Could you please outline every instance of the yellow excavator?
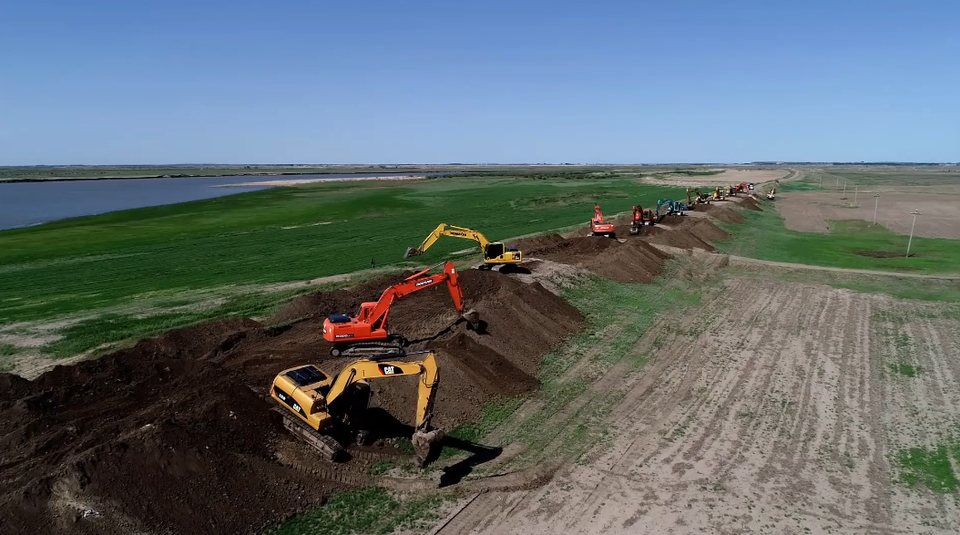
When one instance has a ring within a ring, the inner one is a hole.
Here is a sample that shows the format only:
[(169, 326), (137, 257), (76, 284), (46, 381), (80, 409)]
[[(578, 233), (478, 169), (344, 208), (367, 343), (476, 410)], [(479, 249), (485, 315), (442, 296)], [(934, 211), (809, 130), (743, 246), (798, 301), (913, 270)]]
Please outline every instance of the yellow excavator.
[[(701, 193), (699, 189), (691, 188), (686, 190), (687, 196), (687, 205), (692, 207), (696, 204), (709, 204), (711, 199), (711, 195)], [(692, 198), (690, 194), (694, 194)]]
[[(380, 360), (371, 357), (357, 360), (343, 368), (336, 376), (330, 376), (311, 364), (283, 370), (274, 378), (270, 394), (285, 410), (280, 412), (283, 417), (284, 427), (313, 447), (331, 461), (342, 459), (343, 447), (331, 433), (361, 425), (370, 395), (367, 380), (419, 375), (415, 430), (411, 441), (422, 466), (428, 459), (433, 447), (443, 436), (440, 430), (429, 430), (436, 389), (439, 383), (439, 372), (433, 352), (426, 351), (407, 355), (426, 355), (422, 360), (407, 361), (397, 360)], [(356, 441), (361, 444), (367, 439), (368, 430), (356, 430)]]
[(473, 267), (486, 270), (493, 269), (499, 271), (505, 265), (519, 265), (522, 261), (522, 252), (515, 248), (508, 248), (501, 242), (489, 242), (484, 235), (476, 230), (445, 224), (439, 225), (422, 243), (419, 248), (408, 248), (403, 258), (408, 258), (421, 255), (442, 236), (449, 236), (472, 240), (478, 243), (483, 253), (483, 263)]
[(775, 200), (776, 189), (774, 186), (766, 195), (767, 199), (770, 200)]
[(712, 199), (715, 200), (726, 200), (726, 197), (721, 187), (716, 187), (714, 193), (713, 191)]

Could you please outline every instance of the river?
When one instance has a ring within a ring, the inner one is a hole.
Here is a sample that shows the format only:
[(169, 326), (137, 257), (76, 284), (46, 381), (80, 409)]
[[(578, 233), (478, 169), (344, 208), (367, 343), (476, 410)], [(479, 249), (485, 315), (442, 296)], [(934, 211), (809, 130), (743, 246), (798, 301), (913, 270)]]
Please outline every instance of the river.
[[(165, 205), (224, 196), (264, 189), (270, 186), (256, 187), (215, 187), (231, 184), (277, 181), (300, 179), (324, 179), (402, 176), (410, 173), (385, 174), (375, 173), (371, 174), (335, 174), (267, 176), (239, 176), (139, 179), (79, 180), (32, 182), (0, 182), (0, 230), (29, 226), (62, 219), (151, 206)], [(437, 176), (439, 173), (428, 173), (427, 176)]]

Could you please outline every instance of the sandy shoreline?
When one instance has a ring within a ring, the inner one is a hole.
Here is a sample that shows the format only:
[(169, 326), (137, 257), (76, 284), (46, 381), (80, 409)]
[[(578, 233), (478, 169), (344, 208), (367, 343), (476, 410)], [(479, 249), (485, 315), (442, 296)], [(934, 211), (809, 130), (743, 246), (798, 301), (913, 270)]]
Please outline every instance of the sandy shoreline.
[(426, 175), (405, 175), (403, 176), (352, 177), (313, 178), (281, 180), (261, 181), (219, 185), (212, 187), (224, 188), (241, 187), (281, 187), (294, 186), (313, 183), (322, 182), (357, 181), (386, 181), (409, 180), (416, 180), (425, 179)]

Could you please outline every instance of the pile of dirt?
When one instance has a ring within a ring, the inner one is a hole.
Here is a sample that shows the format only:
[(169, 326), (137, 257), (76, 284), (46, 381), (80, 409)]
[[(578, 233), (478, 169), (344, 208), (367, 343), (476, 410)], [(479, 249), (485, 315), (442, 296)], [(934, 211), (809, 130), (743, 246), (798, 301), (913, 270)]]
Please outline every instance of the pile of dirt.
[(663, 231), (644, 238), (650, 243), (658, 244), (687, 249), (701, 249), (712, 252), (714, 249), (712, 245), (697, 236), (688, 230), (679, 229), (671, 231)]
[(663, 263), (671, 257), (642, 240), (632, 237), (620, 241), (603, 237), (575, 237), (567, 239), (554, 234), (540, 237), (519, 240), (516, 245), (529, 257), (574, 265), (594, 272), (601, 276), (620, 282), (650, 282), (663, 271)]
[[(272, 378), (284, 368), (311, 362), (334, 374), (352, 359), (331, 359), (320, 329), (324, 315), (334, 312), (354, 312), (361, 301), (372, 300), (402, 276), (388, 276), (345, 291), (319, 292), (297, 299), (275, 317), (290, 324), (273, 329), (248, 319), (214, 322), (177, 330), (98, 359), (52, 370), (32, 381), (0, 373), (0, 481), (0, 516), (5, 533), (256, 533), (337, 491), (368, 484), (373, 463), (400, 455), (389, 443), (349, 447), (359, 454), (341, 466), (329, 464), (284, 430), (267, 394)], [(468, 331), (463, 323), (450, 327), (457, 317), (444, 284), (412, 294), (397, 302), (390, 314), (391, 331), (423, 339), (414, 346), (437, 351), (441, 379), (434, 408), (434, 426), (447, 430), (476, 418), (482, 405), (492, 400), (525, 394), (537, 388), (536, 374), (544, 356), (581, 327), (582, 317), (576, 309), (538, 284), (526, 284), (496, 272), (467, 271), (460, 274), (465, 296), (486, 323), (483, 332)], [(380, 437), (408, 436), (415, 411), (416, 377), (371, 382), (375, 414), (387, 415), (370, 421), (385, 428), (396, 420), (403, 432)]]
[(66, 367), (59, 366), (32, 381), (2, 375), (0, 383), (13, 387), (0, 389), (0, 448), (3, 452), (0, 462), (0, 514), (7, 533), (161, 533), (257, 532), (280, 511), (293, 511), (339, 486), (333, 483), (316, 486), (307, 478), (277, 464), (271, 451), (282, 430), (267, 401), (246, 387), (243, 377), (209, 360), (259, 325), (247, 320), (213, 323), (176, 331), (97, 360)]
[(713, 217), (721, 221), (729, 223), (741, 223), (745, 221), (745, 218), (735, 208), (714, 203), (703, 207), (705, 212), (710, 214)]
[(743, 208), (752, 210), (757, 211), (762, 211), (758, 201), (753, 197), (746, 197), (739, 201), (739, 206)]

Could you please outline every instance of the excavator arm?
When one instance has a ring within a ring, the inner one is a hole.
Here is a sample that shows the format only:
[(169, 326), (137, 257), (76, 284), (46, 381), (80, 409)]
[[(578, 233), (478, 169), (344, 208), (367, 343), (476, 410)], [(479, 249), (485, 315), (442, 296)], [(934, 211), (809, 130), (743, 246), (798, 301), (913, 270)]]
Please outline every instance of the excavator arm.
[(437, 430), (429, 431), (431, 421), (436, 389), (439, 383), (439, 372), (433, 352), (428, 352), (426, 357), (420, 361), (383, 361), (359, 360), (343, 369), (334, 380), (326, 398), (328, 408), (335, 402), (349, 386), (359, 381), (415, 375), (419, 375), (415, 425), (415, 430), (411, 440), (421, 466), (429, 460), (433, 445), (443, 437), (442, 432)]
[(391, 306), (396, 300), (409, 294), (441, 283), (446, 282), (457, 312), (463, 314), (463, 294), (459, 283), (458, 276), (455, 266), (449, 261), (443, 263), (443, 272), (432, 275), (427, 275), (435, 266), (426, 269), (407, 278), (402, 282), (386, 289), (377, 302), (364, 319), (368, 323), (378, 327), (385, 322)]
[(429, 234), (418, 248), (408, 248), (404, 258), (422, 255), (428, 249), (442, 236), (449, 236), (472, 240), (477, 242), (482, 250), (486, 250), (486, 247), (489, 242), (484, 235), (477, 231), (470, 229), (449, 225), (444, 223), (439, 225), (436, 229)]

